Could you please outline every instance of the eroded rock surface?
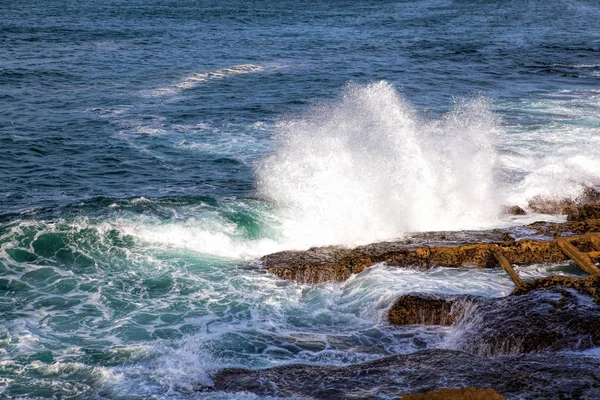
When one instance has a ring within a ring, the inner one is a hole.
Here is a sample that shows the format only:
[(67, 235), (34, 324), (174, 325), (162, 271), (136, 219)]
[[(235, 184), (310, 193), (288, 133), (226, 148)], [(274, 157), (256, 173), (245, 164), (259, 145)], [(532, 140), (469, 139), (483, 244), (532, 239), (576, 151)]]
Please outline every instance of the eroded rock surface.
[[(436, 266), (451, 267), (468, 267), (489, 268), (499, 266), (491, 250), (491, 246), (498, 246), (511, 264), (524, 265), (539, 263), (554, 263), (566, 261), (567, 257), (553, 239), (562, 236), (572, 238), (580, 235), (582, 239), (571, 241), (583, 252), (596, 252), (590, 256), (594, 262), (600, 260), (600, 236), (595, 247), (585, 240), (591, 232), (600, 232), (600, 219), (582, 219), (574, 215), (573, 220), (563, 223), (538, 222), (522, 227), (503, 230), (482, 231), (436, 232), (421, 233), (402, 240), (376, 243), (351, 249), (337, 246), (314, 248), (303, 251), (285, 251), (264, 256), (261, 260), (263, 266), (270, 272), (283, 279), (295, 280), (299, 282), (315, 284), (330, 281), (343, 281), (377, 263), (423, 270)], [(594, 215), (596, 209), (600, 217), (600, 206), (586, 206), (578, 208), (580, 214), (586, 216)]]
[(262, 395), (298, 397), (308, 399), (359, 399), (396, 398), (408, 393), (424, 393), (442, 388), (452, 388), (469, 386), (490, 387), (510, 399), (563, 399), (567, 398), (590, 399), (600, 398), (600, 361), (596, 359), (552, 354), (533, 354), (516, 356), (480, 357), (458, 351), (444, 350), (425, 350), (412, 354), (391, 356), (371, 362), (343, 367), (291, 365), (256, 371), (241, 369), (229, 369), (219, 372), (214, 378), (214, 389), (230, 392), (246, 391)]
[(481, 355), (517, 354), (546, 351), (579, 350), (600, 346), (600, 275), (595, 275), (584, 278), (574, 278), (555, 276), (526, 281), (514, 290), (512, 295), (502, 298), (491, 298), (467, 295), (449, 295), (411, 294), (400, 296), (392, 306), (388, 316), (389, 322), (396, 325), (420, 324), (433, 325), (454, 325), (454, 330), (449, 341), (451, 347)]
[(477, 299), (476, 297), (467, 295), (461, 296), (446, 296), (431, 294), (417, 294), (401, 295), (394, 303), (388, 313), (388, 320), (391, 324), (398, 325), (451, 325), (462, 315), (467, 303), (471, 304), (471, 299)]
[(560, 287), (547, 289), (538, 289), (519, 296), (509, 296), (499, 299), (479, 298), (466, 309), (463, 316), (454, 326), (452, 341), (455, 348), (480, 355), (517, 354), (548, 351), (579, 350), (600, 346), (600, 306), (589, 296), (580, 294), (576, 289)]
[(447, 388), (420, 394), (408, 394), (401, 397), (402, 400), (504, 400), (506, 398), (493, 389), (487, 388), (479, 388), (469, 387), (467, 388), (457, 388), (449, 389)]
[(261, 260), (265, 268), (279, 277), (305, 283), (319, 283), (329, 281), (344, 281), (355, 273), (359, 273), (374, 264), (383, 262), (392, 266), (415, 268), (424, 270), (434, 266), (457, 267), (475, 267), (486, 268), (497, 267), (497, 261), (491, 252), (490, 244), (497, 244), (512, 264), (523, 265), (537, 263), (552, 263), (564, 261), (568, 259), (556, 244), (551, 241), (521, 240), (517, 241), (501, 241), (498, 233), (496, 242), (469, 244), (452, 243), (416, 245), (408, 244), (404, 241), (379, 243), (350, 249), (335, 247), (314, 248), (304, 251), (286, 251), (265, 256)]

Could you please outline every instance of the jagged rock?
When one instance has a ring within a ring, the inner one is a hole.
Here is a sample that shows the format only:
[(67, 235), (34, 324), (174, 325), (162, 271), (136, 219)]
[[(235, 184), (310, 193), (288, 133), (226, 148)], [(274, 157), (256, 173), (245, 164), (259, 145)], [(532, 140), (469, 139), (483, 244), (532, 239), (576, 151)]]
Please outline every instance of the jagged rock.
[(339, 367), (299, 365), (290, 365), (261, 370), (231, 369), (221, 370), (214, 378), (214, 389), (229, 392), (250, 392), (261, 395), (298, 397), (305, 399), (382, 399), (395, 398), (407, 393), (419, 393), (451, 387), (475, 386), (492, 388), (510, 399), (557, 399), (572, 398), (591, 399), (600, 398), (600, 360), (559, 354), (532, 354), (515, 356), (481, 357), (458, 351), (444, 350), (425, 350), (410, 354), (393, 356), (366, 363)]
[(567, 198), (551, 198), (539, 196), (536, 196), (529, 200), (527, 207), (532, 211), (536, 213), (553, 215), (557, 215), (566, 214), (571, 208), (575, 207), (575, 200)]
[(487, 388), (479, 388), (469, 387), (467, 388), (459, 388), (447, 389), (447, 388), (420, 394), (406, 394), (401, 397), (402, 400), (505, 400), (506, 398), (493, 389)]
[(526, 215), (526, 211), (524, 209), (517, 205), (512, 205), (514, 206), (505, 206), (501, 209), (503, 214), (512, 215)]
[[(386, 242), (349, 249), (335, 247), (315, 248), (304, 251), (289, 251), (271, 254), (260, 259), (268, 271), (283, 279), (288, 279), (306, 283), (319, 283), (329, 281), (343, 281), (349, 278), (351, 274), (358, 273), (376, 263), (385, 263), (392, 266), (426, 269), (435, 266), (458, 267), (497, 267), (497, 262), (488, 243), (459, 245), (455, 244), (416, 246), (398, 242)], [(555, 243), (530, 240), (496, 242), (512, 264), (522, 265), (547, 262), (560, 262), (568, 259)]]
[(413, 324), (428, 325), (452, 325), (456, 319), (462, 316), (463, 307), (454, 306), (458, 299), (465, 302), (472, 296), (445, 296), (441, 297), (436, 295), (418, 294), (408, 294), (400, 297), (393, 304), (388, 314), (388, 320), (391, 324), (398, 325), (409, 325)]
[(538, 289), (546, 289), (559, 287), (575, 289), (578, 293), (590, 296), (596, 303), (600, 304), (600, 275), (593, 275), (582, 278), (576, 278), (561, 276), (551, 276), (535, 279), (522, 281), (522, 284), (515, 288), (511, 294), (512, 295), (522, 295)]
[(590, 219), (596, 219), (600, 218), (600, 204), (587, 204), (580, 207), (570, 209), (567, 213), (567, 221), (584, 221)]
[(456, 323), (452, 341), (456, 348), (481, 355), (518, 354), (545, 351), (580, 350), (600, 346), (600, 307), (588, 296), (579, 294), (577, 290), (560, 287), (547, 289), (538, 289), (519, 296), (509, 296), (499, 299), (487, 299), (481, 298), (474, 302), (465, 311), (461, 319)]
[(576, 213), (578, 208), (587, 205), (595, 205), (600, 204), (600, 192), (592, 187), (586, 186), (578, 197), (574, 198), (562, 198), (537, 196), (533, 197), (528, 203), (528, 208), (534, 212), (542, 214), (549, 214), (554, 215)]
[[(449, 232), (429, 232), (417, 234), (407, 238), (395, 241), (375, 243), (350, 249), (337, 246), (314, 248), (303, 251), (285, 251), (264, 256), (261, 260), (263, 266), (270, 272), (283, 279), (294, 280), (305, 283), (320, 283), (330, 281), (343, 281), (378, 262), (393, 266), (414, 268), (424, 270), (434, 266), (457, 267), (497, 267), (497, 261), (490, 250), (490, 245), (499, 245), (503, 253), (511, 264), (521, 265), (562, 262), (568, 259), (556, 243), (548, 238), (568, 237), (573, 241), (572, 235), (583, 235), (593, 232), (600, 232), (600, 218), (580, 219), (592, 216), (600, 216), (600, 205), (584, 205), (576, 209), (577, 214), (572, 214), (572, 220), (564, 223), (538, 222), (517, 229), (513, 228), (505, 230)], [(592, 261), (600, 259), (600, 253), (587, 242), (575, 239), (574, 243), (584, 252), (597, 252), (592, 256)], [(524, 239), (522, 234), (532, 238)]]
[(437, 325), (454, 325), (454, 331), (451, 342), (455, 348), (481, 355), (515, 354), (545, 351), (578, 350), (600, 346), (600, 275), (594, 275), (584, 278), (575, 278), (555, 276), (525, 281), (515, 289), (511, 295), (503, 298), (490, 298), (466, 295), (448, 295), (412, 294), (401, 296), (392, 306), (388, 315), (389, 322), (396, 325), (416, 324)]

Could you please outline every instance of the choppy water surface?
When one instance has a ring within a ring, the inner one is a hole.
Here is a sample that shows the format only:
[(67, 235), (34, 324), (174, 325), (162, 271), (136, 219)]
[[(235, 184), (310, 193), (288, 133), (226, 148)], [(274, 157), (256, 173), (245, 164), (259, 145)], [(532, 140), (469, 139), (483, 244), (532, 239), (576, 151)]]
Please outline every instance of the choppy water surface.
[[(320, 2), (314, 3), (252, 1), (228, 4), (206, 1), (19, 2), (8, 0), (0, 4), (0, 354), (0, 390), (3, 396), (38, 398), (231, 398), (228, 394), (195, 391), (210, 384), (211, 372), (229, 365), (259, 368), (293, 362), (342, 365), (420, 349), (447, 346), (445, 328), (393, 329), (385, 324), (385, 310), (399, 294), (418, 291), (505, 296), (513, 285), (501, 272), (435, 269), (425, 273), (377, 266), (343, 283), (312, 287), (278, 280), (255, 267), (254, 260), (273, 251), (329, 244), (360, 244), (422, 230), (481, 228), (508, 224), (497, 215), (501, 204), (526, 204), (532, 196), (575, 196), (583, 185), (600, 185), (600, 24), (600, 7), (595, 1), (510, 1)], [(577, 273), (567, 266), (529, 266), (519, 272), (532, 276)]]

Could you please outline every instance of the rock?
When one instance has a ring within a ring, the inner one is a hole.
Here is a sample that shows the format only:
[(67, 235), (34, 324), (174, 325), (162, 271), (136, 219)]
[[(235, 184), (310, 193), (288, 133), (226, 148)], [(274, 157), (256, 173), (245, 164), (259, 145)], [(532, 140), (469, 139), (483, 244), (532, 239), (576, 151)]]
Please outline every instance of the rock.
[(526, 211), (524, 209), (517, 205), (512, 205), (514, 206), (505, 206), (501, 209), (503, 214), (512, 215), (526, 215)]
[(406, 394), (402, 396), (401, 400), (505, 400), (505, 397), (494, 390), (489, 388), (479, 388), (469, 387), (466, 388), (442, 389), (421, 394)]
[(307, 399), (380, 399), (397, 398), (406, 393), (422, 393), (443, 388), (471, 386), (491, 388), (509, 398), (530, 399), (559, 399), (570, 398), (591, 399), (600, 398), (600, 360), (559, 354), (531, 354), (515, 356), (481, 357), (458, 351), (446, 350), (425, 350), (410, 354), (393, 356), (366, 363), (337, 367), (329, 366), (289, 365), (261, 370), (231, 369), (222, 370), (214, 376), (214, 389), (229, 392), (250, 392), (263, 396), (286, 396)]
[(509, 296), (499, 299), (488, 299), (480, 298), (464, 311), (463, 316), (454, 326), (451, 342), (454, 348), (485, 356), (528, 353), (547, 351), (580, 350), (600, 346), (600, 305), (596, 304), (589, 296), (582, 295), (575, 289), (557, 287), (548, 289), (538, 289), (519, 296)]
[(413, 324), (428, 325), (451, 325), (463, 314), (463, 304), (455, 304), (459, 301), (468, 303), (471, 296), (443, 296), (420, 294), (407, 294), (399, 297), (394, 303), (388, 313), (388, 321), (394, 325), (409, 325)]
[(592, 275), (582, 278), (576, 278), (561, 276), (550, 276), (536, 279), (526, 280), (520, 285), (514, 289), (511, 295), (523, 295), (539, 289), (560, 288), (570, 288), (575, 289), (578, 293), (589, 296), (598, 304), (600, 304), (600, 275)]
[[(414, 268), (424, 270), (434, 266), (492, 268), (498, 265), (489, 243), (471, 244), (456, 244), (415, 246), (399, 242), (386, 242), (349, 249), (335, 247), (315, 248), (304, 251), (289, 251), (271, 254), (261, 259), (263, 266), (270, 272), (283, 279), (295, 280), (299, 282), (316, 284), (328, 281), (343, 281), (376, 263), (385, 263), (392, 266)], [(497, 234), (498, 243), (506, 257), (512, 264), (523, 265), (537, 263), (566, 261), (567, 258), (556, 243), (530, 240), (508, 241), (500, 241), (503, 235)]]
[(567, 213), (567, 221), (584, 221), (590, 219), (600, 219), (600, 204), (588, 204), (580, 207), (574, 208), (569, 209)]
[(544, 214), (557, 215), (566, 214), (571, 208), (575, 207), (575, 200), (567, 198), (551, 198), (539, 196), (536, 196), (529, 200), (528, 204), (528, 208), (535, 213)]
[(511, 264), (521, 265), (562, 262), (569, 259), (551, 238), (567, 237), (584, 252), (595, 252), (591, 261), (600, 260), (600, 253), (584, 239), (588, 236), (582, 236), (581, 240), (571, 237), (575, 235), (585, 235), (592, 232), (600, 232), (600, 218), (587, 218), (596, 216), (600, 217), (600, 205), (585, 205), (577, 208), (571, 215), (572, 221), (562, 223), (538, 222), (522, 227), (503, 230), (448, 232), (432, 232), (420, 233), (404, 239), (361, 246), (352, 249), (336, 246), (313, 248), (303, 251), (285, 251), (264, 256), (261, 261), (265, 269), (283, 279), (295, 280), (299, 282), (315, 284), (330, 281), (343, 281), (377, 263), (385, 263), (390, 266), (405, 267), (424, 270), (434, 266), (455, 267), (473, 267), (486, 268), (497, 267), (498, 263), (490, 250), (490, 245), (499, 245), (502, 252)]
[[(600, 193), (594, 187), (585, 186), (583, 189), (581, 194), (575, 198), (562, 198), (537, 196), (533, 197), (528, 203), (528, 208), (537, 213), (555, 215), (576, 213), (578, 208), (587, 205), (596, 205), (600, 204)], [(592, 218), (599, 218), (597, 216)]]
[(516, 354), (546, 351), (579, 350), (600, 346), (600, 275), (593, 275), (585, 278), (575, 278), (555, 276), (525, 281), (515, 289), (511, 295), (503, 298), (493, 298), (465, 295), (448, 295), (412, 294), (400, 296), (392, 306), (388, 315), (389, 323), (396, 325), (418, 324), (433, 325), (455, 325), (450, 342), (454, 348), (485, 356), (508, 354)]

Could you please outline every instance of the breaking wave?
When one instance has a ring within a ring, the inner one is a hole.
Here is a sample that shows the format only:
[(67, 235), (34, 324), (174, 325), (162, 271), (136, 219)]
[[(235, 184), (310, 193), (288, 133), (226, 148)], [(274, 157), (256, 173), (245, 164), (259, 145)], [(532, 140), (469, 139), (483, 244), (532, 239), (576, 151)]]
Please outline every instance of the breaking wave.
[(351, 245), (396, 237), (404, 232), (432, 230), (453, 230), (488, 226), (497, 219), (498, 205), (494, 180), (497, 156), (494, 148), (495, 138), (500, 128), (498, 119), (491, 111), (487, 100), (480, 97), (467, 101), (458, 102), (453, 110), (437, 120), (427, 120), (418, 116), (389, 83), (382, 81), (365, 86), (349, 85), (340, 101), (334, 104), (315, 108), (305, 117), (280, 123), (278, 149), (260, 164), (257, 171), (259, 194), (279, 205), (284, 211), (282, 230), (292, 243), (308, 245), (339, 244)]

